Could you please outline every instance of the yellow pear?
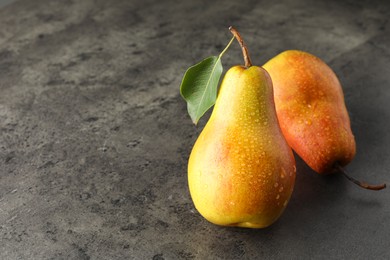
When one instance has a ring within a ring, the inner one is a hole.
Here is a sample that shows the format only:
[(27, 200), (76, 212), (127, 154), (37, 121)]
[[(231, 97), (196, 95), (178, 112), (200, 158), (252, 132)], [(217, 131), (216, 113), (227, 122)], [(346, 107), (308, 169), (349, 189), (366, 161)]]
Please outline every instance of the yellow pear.
[(219, 225), (255, 228), (263, 228), (272, 224), (281, 215), (289, 200), (294, 186), (296, 170), (294, 156), (283, 135), (279, 126), (274, 104), (271, 78), (263, 68), (251, 65), (247, 51), (237, 31), (232, 28), (232, 32), (240, 42), (246, 62), (246, 66), (235, 66), (228, 70), (222, 82), (215, 106), (209, 120), (197, 140), (190, 155), (188, 169), (188, 178), (190, 193), (195, 206), (202, 216), (212, 223)]

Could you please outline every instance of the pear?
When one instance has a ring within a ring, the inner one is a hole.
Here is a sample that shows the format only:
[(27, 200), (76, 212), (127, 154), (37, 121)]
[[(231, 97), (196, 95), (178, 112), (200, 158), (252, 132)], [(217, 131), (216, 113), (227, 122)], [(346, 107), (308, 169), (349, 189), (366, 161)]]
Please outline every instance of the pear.
[(356, 146), (354, 136), (351, 129), (349, 116), (345, 105), (343, 93), (339, 80), (331, 68), (317, 57), (303, 51), (289, 50), (283, 52), (270, 60), (264, 66), (271, 76), (274, 86), (275, 106), (282, 131), (287, 141), (294, 151), (315, 171), (319, 173), (330, 173), (336, 171), (335, 164), (344, 166), (351, 162), (356, 152)]
[(274, 88), (274, 97), (277, 115), (281, 129), (288, 143), (297, 154), (316, 172), (322, 174), (341, 172), (346, 177), (360, 186), (369, 189), (382, 189), (386, 185), (372, 186), (358, 181), (348, 176), (342, 167), (350, 163), (356, 154), (356, 143), (351, 128), (349, 115), (344, 100), (343, 90), (335, 73), (328, 65), (319, 58), (306, 52), (294, 50), (289, 50), (281, 53), (270, 60), (263, 66), (271, 76)]
[(235, 226), (253, 228), (264, 228), (276, 221), (286, 207), (293, 190), (296, 172), (294, 156), (281, 131), (276, 114), (271, 79), (268, 73), (261, 67), (252, 65), (241, 37), (235, 29), (230, 29), (239, 41), (244, 53), (245, 66), (235, 66), (228, 70), (222, 82), (215, 106), (209, 120), (196, 141), (189, 158), (188, 171), (188, 181), (190, 193), (195, 206), (202, 216), (214, 224), (226, 226)]

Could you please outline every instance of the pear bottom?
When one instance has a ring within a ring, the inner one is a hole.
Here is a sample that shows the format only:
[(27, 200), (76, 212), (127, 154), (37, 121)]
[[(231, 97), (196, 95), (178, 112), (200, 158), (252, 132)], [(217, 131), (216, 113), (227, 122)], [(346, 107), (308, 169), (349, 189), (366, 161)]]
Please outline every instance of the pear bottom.
[(276, 170), (268, 171), (258, 171), (258, 175), (235, 172), (226, 172), (219, 174), (216, 172), (206, 172), (196, 174), (198, 175), (189, 174), (189, 182), (190, 192), (196, 208), (203, 217), (209, 221), (217, 225), (228, 226), (233, 226), (249, 228), (264, 228), (269, 226), (279, 218), (285, 209), (292, 193), (295, 179), (295, 167), (285, 168), (279, 167), (276, 171), (277, 175), (273, 174)]

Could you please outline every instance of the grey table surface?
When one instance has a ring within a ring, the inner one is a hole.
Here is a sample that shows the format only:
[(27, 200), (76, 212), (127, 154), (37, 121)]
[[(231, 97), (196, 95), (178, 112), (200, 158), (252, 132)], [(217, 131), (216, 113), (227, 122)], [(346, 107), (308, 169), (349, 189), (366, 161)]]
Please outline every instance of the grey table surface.
[[(297, 180), (291, 200), (281, 218), (269, 228), (257, 230), (221, 227), (209, 223), (199, 215), (193, 205), (188, 191), (186, 171), (188, 156), (210, 113), (195, 128), (186, 112), (186, 105), (179, 95), (179, 86), (186, 68), (208, 56), (218, 54), (231, 37), (227, 29), (230, 24), (236, 26), (246, 40), (254, 63), (260, 65), (281, 51), (288, 49), (301, 49), (319, 56), (333, 68), (342, 83), (358, 149), (355, 159), (346, 169), (355, 177), (375, 183), (390, 182), (390, 23), (390, 1), (312, 1), (308, 0), (284, 1), (189, 1), (169, 0), (165, 1), (41, 0), (19, 0), (0, 8), (0, 259), (390, 259), (390, 188), (376, 193), (358, 188), (339, 175), (321, 176), (313, 172), (297, 157)], [(226, 68), (243, 62), (236, 42), (222, 60)]]

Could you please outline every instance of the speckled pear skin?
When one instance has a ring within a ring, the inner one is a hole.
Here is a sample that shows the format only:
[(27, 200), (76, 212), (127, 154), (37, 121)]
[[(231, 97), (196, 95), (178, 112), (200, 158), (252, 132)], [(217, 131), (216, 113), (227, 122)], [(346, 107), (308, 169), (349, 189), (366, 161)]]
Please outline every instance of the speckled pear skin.
[(315, 171), (322, 174), (335, 172), (334, 165), (337, 163), (344, 167), (354, 158), (356, 151), (355, 139), (351, 129), (349, 116), (345, 105), (343, 92), (338, 78), (330, 67), (317, 57), (303, 51), (289, 50), (274, 57), (263, 66), (270, 73), (273, 83), (276, 109), (281, 128), (288, 143), (297, 154)]
[(274, 105), (272, 83), (268, 73), (260, 67), (254, 66), (247, 68), (239, 66), (234, 66), (225, 75), (212, 115), (198, 138), (193, 148), (189, 159), (188, 172), (188, 179), (191, 196), (197, 210), (208, 220), (217, 225), (246, 227), (253, 228), (263, 228), (269, 226), (281, 215), (289, 200), (294, 186), (296, 171), (294, 156), (279, 127)]

